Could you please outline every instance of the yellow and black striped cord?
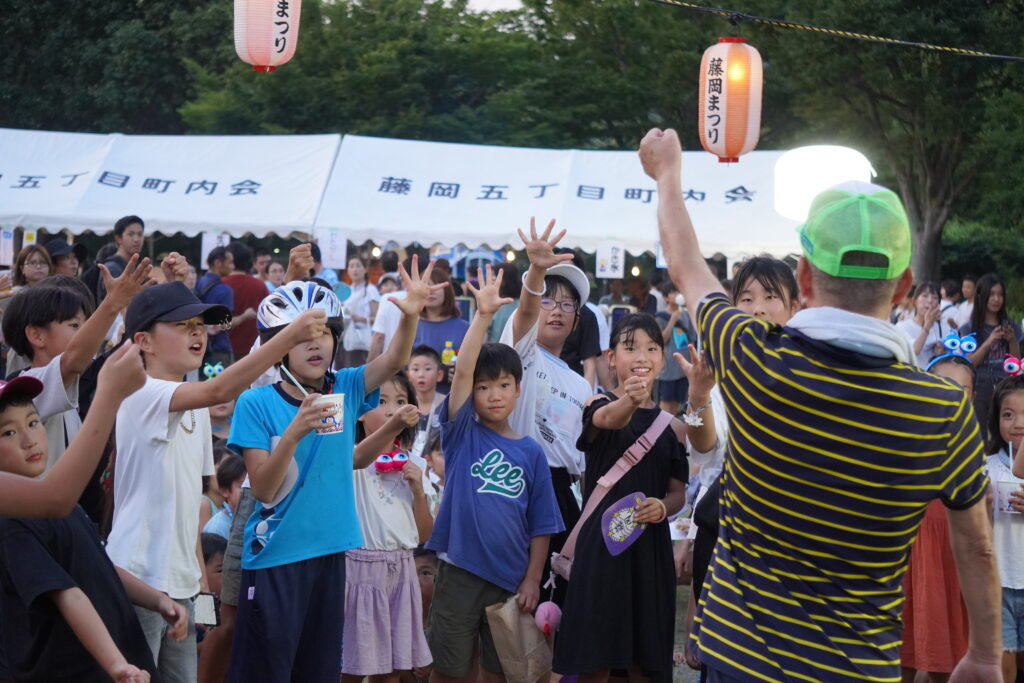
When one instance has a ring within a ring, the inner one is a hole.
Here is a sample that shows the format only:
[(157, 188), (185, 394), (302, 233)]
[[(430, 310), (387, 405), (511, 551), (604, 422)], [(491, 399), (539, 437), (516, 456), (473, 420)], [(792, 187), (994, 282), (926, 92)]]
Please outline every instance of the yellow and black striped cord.
[(909, 41), (795, 22), (758, 16), (726, 9), (707, 7), (680, 0), (651, 0), (658, 3), (720, 16), (735, 25), (746, 21), (781, 28), (799, 29), (841, 38), (903, 46), (956, 55), (996, 59), (1007, 61), (1024, 62), (1024, 57), (996, 54), (962, 48), (936, 45), (928, 43)]

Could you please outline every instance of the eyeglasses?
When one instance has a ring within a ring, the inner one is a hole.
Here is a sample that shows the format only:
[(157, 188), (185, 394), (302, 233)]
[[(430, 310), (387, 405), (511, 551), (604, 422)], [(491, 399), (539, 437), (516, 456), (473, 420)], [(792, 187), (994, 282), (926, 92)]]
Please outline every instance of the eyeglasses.
[(571, 300), (558, 301), (548, 298), (542, 298), (540, 301), (540, 307), (545, 310), (549, 311), (553, 310), (558, 306), (565, 314), (575, 314), (577, 311), (577, 305)]
[(49, 263), (42, 261), (26, 261), (24, 265), (34, 267), (49, 267)]

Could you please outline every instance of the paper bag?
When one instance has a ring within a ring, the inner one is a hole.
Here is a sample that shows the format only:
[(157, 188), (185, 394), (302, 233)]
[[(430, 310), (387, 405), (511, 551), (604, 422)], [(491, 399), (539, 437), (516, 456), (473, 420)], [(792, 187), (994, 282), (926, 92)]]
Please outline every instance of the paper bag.
[(485, 611), (492, 636), (507, 683), (533, 683), (552, 670), (552, 652), (542, 633), (537, 627), (533, 615), (521, 611), (518, 606), (515, 595), (504, 602), (486, 607)]

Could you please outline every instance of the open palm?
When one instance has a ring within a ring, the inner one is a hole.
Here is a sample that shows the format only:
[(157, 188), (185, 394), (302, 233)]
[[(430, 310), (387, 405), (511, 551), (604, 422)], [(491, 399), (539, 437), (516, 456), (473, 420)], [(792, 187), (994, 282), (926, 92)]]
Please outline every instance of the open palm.
[(422, 309), (429, 294), (449, 286), (448, 282), (437, 284), (432, 283), (430, 277), (435, 264), (432, 260), (420, 274), (418, 264), (418, 256), (414, 255), (411, 264), (411, 274), (406, 270), (403, 265), (399, 263), (399, 273), (406, 296), (400, 299), (388, 298), (406, 315), (417, 315)]
[(529, 237), (519, 228), (518, 233), (524, 244), (531, 265), (541, 269), (546, 270), (557, 264), (573, 260), (572, 254), (556, 254), (554, 248), (565, 235), (567, 230), (562, 230), (553, 237), (551, 235), (556, 222), (553, 218), (549, 223), (543, 233), (538, 236), (535, 217), (530, 218), (530, 233)]
[(467, 286), (475, 297), (477, 305), (477, 311), (484, 315), (492, 315), (500, 309), (502, 305), (513, 302), (513, 299), (500, 296), (500, 289), (504, 272), (499, 270), (496, 276), (490, 265), (486, 265), (479, 289), (467, 281)]

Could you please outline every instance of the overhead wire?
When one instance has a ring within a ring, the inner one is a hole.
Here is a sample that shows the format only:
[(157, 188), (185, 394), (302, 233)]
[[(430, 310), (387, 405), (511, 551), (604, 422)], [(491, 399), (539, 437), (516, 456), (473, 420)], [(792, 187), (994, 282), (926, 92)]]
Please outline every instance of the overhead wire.
[(656, 3), (719, 16), (725, 19), (734, 25), (749, 22), (781, 28), (804, 30), (840, 38), (908, 47), (954, 55), (993, 59), (1016, 62), (1024, 62), (1024, 56), (1004, 55), (963, 48), (938, 45), (925, 42), (910, 41), (791, 21), (758, 16), (733, 10), (703, 6), (683, 0), (650, 0)]

